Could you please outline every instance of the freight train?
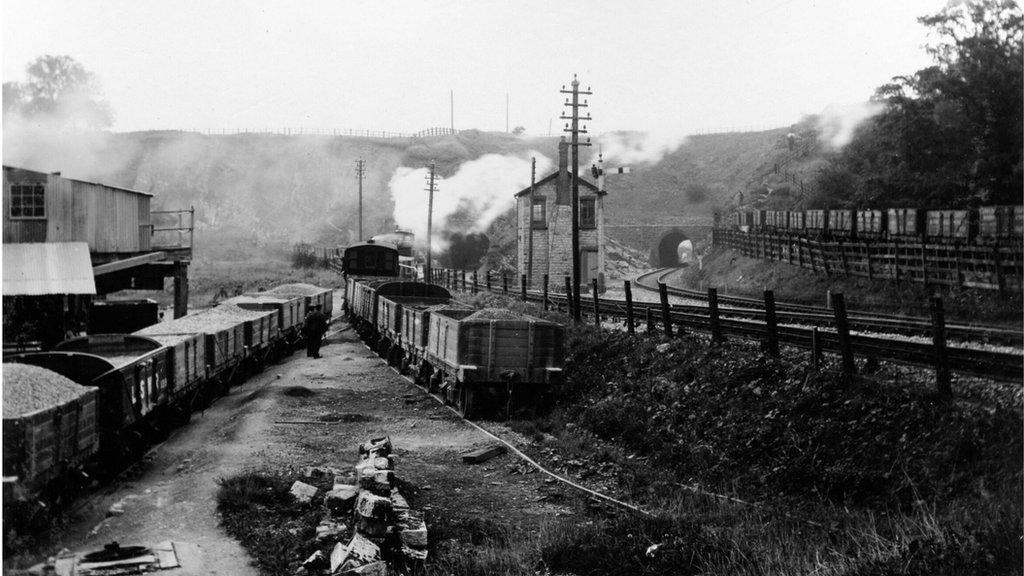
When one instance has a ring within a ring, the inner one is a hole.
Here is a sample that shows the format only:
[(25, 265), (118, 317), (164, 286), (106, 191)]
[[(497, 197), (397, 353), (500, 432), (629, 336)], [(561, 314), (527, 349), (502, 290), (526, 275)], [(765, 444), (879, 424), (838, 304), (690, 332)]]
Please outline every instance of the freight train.
[(4, 356), (5, 389), (3, 429), (3, 469), (5, 493), (24, 496), (40, 494), (58, 478), (70, 478), (76, 471), (102, 475), (114, 470), (144, 446), (165, 436), (170, 429), (187, 421), (197, 407), (204, 406), (268, 362), (291, 352), (302, 340), (301, 328), (307, 308), (319, 304), (329, 316), (333, 307), (332, 290), (305, 284), (291, 284), (232, 298), (215, 307), (149, 326), (131, 334), (96, 334), (65, 340), (49, 351)]
[(400, 277), (396, 250), (384, 245), (368, 243), (351, 246), (345, 250), (342, 268), (345, 276), (345, 311), (353, 327), (369, 346), (402, 372), (411, 375), (418, 384), (441, 396), (467, 418), (483, 414), (497, 414), (507, 417), (517, 410), (530, 408), (542, 402), (545, 393), (562, 379), (565, 353), (564, 327), (556, 323), (499, 309), (475, 310), (454, 301), (444, 287)]
[(803, 234), (828, 238), (859, 240), (888, 240), (939, 243), (969, 243), (984, 244), (1019, 243), (1024, 235), (1024, 206), (988, 206), (976, 209), (930, 210), (912, 208), (870, 209), (842, 209), (793, 211), (775, 210), (747, 210), (733, 213), (730, 224), (734, 228), (749, 232), (769, 232)]

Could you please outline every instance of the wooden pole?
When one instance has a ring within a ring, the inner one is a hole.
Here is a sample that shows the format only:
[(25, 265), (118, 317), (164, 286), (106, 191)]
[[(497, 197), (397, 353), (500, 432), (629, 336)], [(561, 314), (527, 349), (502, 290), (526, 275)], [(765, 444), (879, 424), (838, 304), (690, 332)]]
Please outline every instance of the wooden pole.
[(509, 289), (509, 285), (507, 273), (503, 272), (502, 275), (503, 294), (507, 296), (508, 294)]
[(472, 292), (474, 295), (478, 293), (478, 274), (475, 269), (472, 273)]
[(521, 274), (520, 282), (521, 288), (521, 300), (525, 302), (527, 299), (527, 278), (526, 274)]
[(624, 290), (626, 301), (626, 316), (627, 332), (630, 334), (635, 334), (634, 317), (633, 303), (631, 289), (631, 282), (628, 280), (624, 280)]
[(543, 280), (543, 308), (546, 312), (549, 308), (549, 275), (544, 273)]
[(931, 297), (931, 313), (937, 389), (941, 395), (952, 395), (950, 372), (946, 350), (946, 343), (944, 309), (942, 299), (938, 297)]
[(850, 376), (855, 373), (855, 365), (849, 328), (844, 293), (834, 293), (832, 296), (832, 301), (837, 333), (842, 359), (842, 370), (845, 375)]
[(601, 328), (601, 321), (599, 304), (598, 281), (595, 277), (592, 281), (593, 309), (594, 315), (594, 321), (595, 327)]
[(651, 306), (645, 306), (644, 309), (645, 311), (646, 329), (647, 334), (653, 334), (656, 330), (653, 316)]
[(709, 319), (712, 338), (712, 342), (719, 343), (724, 340), (721, 330), (718, 302), (717, 288), (710, 286), (707, 290), (708, 297)]
[(777, 321), (774, 294), (772, 290), (764, 290), (764, 299), (768, 353), (773, 357), (779, 357), (779, 352)]
[(659, 291), (664, 329), (665, 335), (670, 338), (672, 337), (672, 327), (670, 309), (668, 300), (667, 287), (666, 283), (659, 283)]
[(820, 367), (822, 356), (821, 350), (819, 328), (815, 326), (812, 328), (811, 339), (811, 346), (812, 366), (817, 371)]
[(572, 286), (571, 284), (572, 280), (570, 276), (565, 276), (565, 287), (567, 302), (567, 308), (566, 310), (567, 314), (575, 318), (573, 311), (573, 307), (574, 303)]

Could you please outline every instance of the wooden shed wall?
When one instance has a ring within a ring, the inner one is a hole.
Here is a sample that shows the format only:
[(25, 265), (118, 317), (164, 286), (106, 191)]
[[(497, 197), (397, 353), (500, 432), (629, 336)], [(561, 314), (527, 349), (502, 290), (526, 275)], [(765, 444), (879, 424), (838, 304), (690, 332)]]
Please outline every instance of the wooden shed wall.
[[(83, 241), (89, 244), (91, 252), (108, 253), (129, 253), (149, 251), (151, 234), (150, 207), (151, 197), (98, 184), (76, 181), (52, 174), (8, 168), (4, 170), (3, 195), (4, 227), (4, 242), (60, 242)], [(10, 184), (34, 181), (45, 181), (46, 218), (38, 220), (10, 219)]]

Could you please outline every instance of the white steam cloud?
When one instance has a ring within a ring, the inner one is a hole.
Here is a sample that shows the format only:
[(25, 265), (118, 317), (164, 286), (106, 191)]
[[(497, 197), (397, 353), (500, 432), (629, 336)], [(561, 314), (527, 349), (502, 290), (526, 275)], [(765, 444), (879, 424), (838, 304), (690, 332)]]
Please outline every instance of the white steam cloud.
[[(435, 251), (444, 248), (443, 235), (449, 217), (457, 214), (469, 217), (470, 222), (458, 222), (458, 232), (483, 232), (495, 218), (514, 206), (514, 194), (530, 185), (531, 167), (530, 155), (537, 157), (537, 179), (543, 178), (552, 168), (551, 160), (536, 152), (521, 155), (508, 155), (488, 154), (462, 164), (454, 175), (437, 181), (433, 209), (433, 245)], [(394, 219), (397, 226), (414, 232), (419, 245), (426, 246), (428, 200), (427, 183), (428, 168), (398, 167), (389, 183), (394, 201)]]
[(656, 131), (648, 132), (622, 131), (602, 134), (597, 139), (592, 149), (593, 153), (590, 163), (597, 162), (598, 152), (602, 154), (606, 165), (619, 166), (642, 164), (655, 164), (659, 162), (666, 156), (685, 144), (687, 136), (677, 131)]
[(834, 149), (840, 149), (844, 147), (851, 141), (858, 126), (884, 110), (884, 105), (876, 102), (862, 102), (852, 104), (830, 105), (824, 109), (817, 119), (817, 127), (821, 134), (821, 140)]

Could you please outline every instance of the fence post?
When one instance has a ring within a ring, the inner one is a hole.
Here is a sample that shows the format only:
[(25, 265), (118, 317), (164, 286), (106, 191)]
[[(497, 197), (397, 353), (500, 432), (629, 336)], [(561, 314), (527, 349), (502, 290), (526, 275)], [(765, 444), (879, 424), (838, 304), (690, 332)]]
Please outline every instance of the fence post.
[(548, 299), (549, 291), (549, 274), (544, 274), (543, 279), (543, 308), (546, 312), (549, 308), (549, 303)]
[(644, 306), (645, 311), (646, 329), (647, 334), (652, 334), (655, 332), (656, 328), (655, 328), (653, 315), (650, 306)]
[(503, 294), (507, 296), (508, 295), (509, 287), (508, 277), (506, 272), (502, 272), (502, 276)]
[(461, 290), (462, 292), (466, 292), (467, 288), (467, 284), (466, 273), (463, 269), (461, 272), (460, 270), (461, 284)]
[(527, 299), (527, 278), (525, 274), (521, 274), (520, 282), (521, 294), (521, 300), (525, 302)]
[(492, 282), (491, 271), (487, 270), (485, 274), (485, 276), (486, 288), (488, 292), (492, 291)]
[(1003, 273), (1001, 262), (999, 247), (998, 244), (992, 248), (993, 263), (993, 267), (995, 274), (995, 278), (998, 288), (1000, 296), (1005, 296), (1006, 290), (1006, 285)]
[(833, 309), (840, 349), (842, 357), (842, 370), (845, 375), (850, 376), (855, 373), (855, 366), (846, 308), (844, 293), (834, 293), (832, 297)]
[(928, 274), (926, 246), (927, 246), (926, 242), (922, 241), (921, 246), (921, 259), (920, 257), (922, 276), (922, 282), (925, 287), (929, 286), (928, 285)]
[(773, 357), (779, 357), (779, 349), (776, 312), (774, 294), (772, 290), (764, 290), (764, 296), (765, 316), (767, 336), (768, 353)]
[(601, 324), (599, 302), (598, 285), (598, 281), (595, 277), (592, 281), (593, 309), (595, 318), (594, 321), (595, 327), (600, 328)]
[(812, 327), (811, 338), (811, 347), (812, 365), (815, 370), (819, 370), (822, 356), (821, 350), (819, 328), (816, 326)]
[(573, 306), (574, 302), (572, 288), (572, 281), (569, 276), (565, 276), (564, 281), (566, 296), (567, 300), (566, 311), (569, 316), (573, 318)]
[(709, 317), (712, 341), (716, 343), (721, 343), (724, 339), (721, 330), (718, 303), (717, 287), (709, 287), (707, 290), (708, 299)]
[(634, 320), (634, 314), (631, 287), (631, 282), (628, 280), (624, 280), (624, 290), (626, 302), (626, 316), (627, 332), (631, 335), (635, 333)]
[(478, 293), (478, 274), (475, 269), (472, 273), (472, 292), (474, 295)]
[(938, 297), (931, 297), (931, 312), (934, 352), (935, 361), (936, 381), (939, 393), (947, 396), (951, 394), (951, 384), (948, 360), (946, 353), (946, 343), (944, 309), (942, 300)]
[(668, 301), (667, 284), (659, 282), (659, 291), (665, 336), (671, 339), (672, 335), (672, 327), (670, 309)]

